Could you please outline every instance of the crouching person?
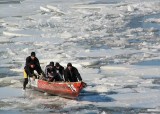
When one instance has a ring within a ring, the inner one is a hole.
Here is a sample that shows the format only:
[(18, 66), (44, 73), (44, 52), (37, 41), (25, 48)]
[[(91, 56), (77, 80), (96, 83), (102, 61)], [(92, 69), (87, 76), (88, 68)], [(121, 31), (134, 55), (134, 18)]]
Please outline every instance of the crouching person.
[(54, 79), (55, 74), (56, 72), (54, 66), (54, 62), (50, 62), (50, 64), (46, 66), (45, 71), (45, 80), (52, 82)]
[(55, 65), (55, 69), (56, 73), (55, 75), (56, 81), (64, 81), (65, 80), (64, 77), (64, 67), (62, 66), (57, 62)]
[(76, 67), (75, 67), (71, 65), (73, 64), (69, 63), (68, 62), (67, 67), (64, 72), (65, 81), (74, 82), (82, 81), (82, 78)]
[(28, 78), (31, 77), (35, 79), (36, 78), (38, 77), (34, 74), (34, 70), (35, 71), (40, 75), (42, 74), (42, 70), (39, 68), (34, 66), (36, 65), (32, 62), (30, 63), (24, 67), (24, 76), (23, 89), (24, 91), (26, 88), (27, 83), (28, 85)]

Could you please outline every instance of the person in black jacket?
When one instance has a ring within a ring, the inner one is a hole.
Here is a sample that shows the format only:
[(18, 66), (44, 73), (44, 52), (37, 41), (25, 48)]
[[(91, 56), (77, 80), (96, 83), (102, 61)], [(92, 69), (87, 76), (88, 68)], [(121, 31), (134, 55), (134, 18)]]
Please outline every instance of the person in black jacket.
[(54, 66), (54, 62), (50, 62), (50, 64), (46, 66), (45, 71), (45, 77), (47, 81), (53, 81), (56, 73)]
[(79, 72), (78, 71), (76, 67), (75, 69), (74, 65), (73, 67), (71, 63), (68, 63), (67, 66), (67, 68), (66, 68), (64, 73), (65, 81), (74, 82), (82, 81), (82, 79)]
[(57, 81), (64, 81), (64, 67), (62, 66), (57, 62), (55, 65), (56, 74), (55, 74), (57, 78)]
[(33, 77), (37, 78), (38, 77), (34, 74), (34, 70), (37, 71), (38, 74), (40, 75), (42, 73), (41, 69), (40, 69), (37, 67), (34, 66), (36, 65), (32, 62), (31, 62), (24, 67), (24, 73), (23, 71), (24, 75), (24, 79), (23, 86), (23, 90), (27, 89), (26, 88), (27, 83), (28, 85), (28, 79), (29, 77)]
[(35, 52), (31, 52), (31, 55), (26, 58), (26, 66), (30, 64), (31, 62), (34, 63), (34, 64), (36, 68), (36, 69), (40, 69), (43, 74), (38, 58), (36, 56)]

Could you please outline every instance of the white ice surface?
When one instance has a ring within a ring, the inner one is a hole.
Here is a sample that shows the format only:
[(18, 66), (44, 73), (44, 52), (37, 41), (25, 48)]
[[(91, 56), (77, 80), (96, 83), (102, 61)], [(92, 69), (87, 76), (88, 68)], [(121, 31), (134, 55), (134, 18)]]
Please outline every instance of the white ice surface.
[[(160, 95), (159, 85), (160, 73), (160, 53), (159, 55), (160, 47), (159, 37), (154, 34), (160, 30), (156, 28), (143, 28), (139, 23), (138, 27), (133, 28), (128, 25), (130, 22), (135, 21), (149, 23), (154, 23), (159, 24), (159, 18), (151, 18), (139, 20), (139, 17), (151, 14), (158, 14), (160, 10), (160, 5), (159, 0), (146, 0), (142, 1), (136, 0), (119, 0), (120, 2), (116, 3), (96, 4), (96, 2), (94, 1), (101, 2), (97, 0), (89, 0), (85, 1), (73, 0), (66, 1), (62, 0), (59, 1), (55, 0), (26, 0), (21, 2), (21, 4), (0, 4), (0, 59), (1, 63), (0, 68), (8, 68), (12, 71), (22, 74), (25, 62), (25, 58), (29, 55), (31, 51), (35, 51), (43, 69), (51, 61), (58, 62), (65, 67), (68, 62), (72, 62), (78, 69), (83, 79), (89, 85), (84, 90), (77, 101), (60, 98), (58, 97), (44, 98), (44, 96), (38, 97), (43, 93), (31, 94), (29, 98), (37, 97), (29, 102), (23, 102), (24, 99), (17, 100), (17, 98), (11, 100), (12, 96), (4, 97), (7, 93), (5, 88), (1, 88), (0, 92), (5, 91), (0, 100), (7, 103), (14, 102), (18, 102), (17, 106), (13, 105), (9, 108), (22, 108), (20, 105), (24, 103), (26, 107), (31, 108), (36, 105), (37, 107), (42, 103), (48, 104), (46, 103), (60, 102), (64, 103), (63, 110), (72, 110), (72, 107), (86, 106), (91, 104), (100, 107), (119, 107), (148, 108), (148, 112), (156, 111), (160, 113)], [(17, 78), (11, 77), (0, 78), (1, 86), (11, 85), (9, 86), (17, 88), (22, 88), (22, 76)], [(92, 110), (87, 109), (79, 112), (80, 113), (99, 113), (98, 109)], [(14, 97), (19, 97), (17, 93)], [(6, 74), (1, 73), (3, 77)]]

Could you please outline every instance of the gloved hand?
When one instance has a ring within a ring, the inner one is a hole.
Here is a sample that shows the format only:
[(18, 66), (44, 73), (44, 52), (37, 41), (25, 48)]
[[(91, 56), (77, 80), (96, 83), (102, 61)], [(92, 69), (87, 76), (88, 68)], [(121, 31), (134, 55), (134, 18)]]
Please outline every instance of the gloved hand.
[(35, 82), (35, 80), (36, 78), (34, 74), (33, 77), (32, 77)]
[(39, 75), (39, 79), (43, 79), (43, 77), (44, 77), (42, 73)]

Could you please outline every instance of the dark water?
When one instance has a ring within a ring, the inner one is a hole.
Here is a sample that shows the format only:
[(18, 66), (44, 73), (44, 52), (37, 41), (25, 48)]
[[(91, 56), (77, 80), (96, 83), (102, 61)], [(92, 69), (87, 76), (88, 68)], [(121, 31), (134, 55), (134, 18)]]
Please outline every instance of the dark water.
[(11, 76), (17, 76), (18, 74), (18, 73), (10, 70), (10, 68), (4, 67), (0, 67), (0, 78)]
[(22, 1), (24, 0), (0, 0), (0, 4), (18, 4)]
[[(160, 30), (160, 23), (146, 22), (144, 24), (143, 22), (143, 27), (146, 28), (154, 27), (155, 28)], [(151, 14), (153, 15), (148, 15), (143, 17), (143, 21), (144, 20), (151, 18), (160, 19), (160, 14)]]
[(140, 28), (148, 29), (153, 28), (159, 30), (156, 32), (159, 36), (160, 34), (160, 23), (146, 22), (144, 21), (151, 18), (159, 19), (160, 18), (160, 14), (149, 14), (151, 15), (139, 16), (133, 17), (130, 21), (130, 22), (127, 26), (131, 28), (137, 28), (142, 27)]
[(154, 59), (156, 60), (150, 60), (146, 61), (148, 60), (140, 62), (135, 64), (136, 65), (151, 66), (160, 66), (160, 60), (158, 59)]
[(0, 95), (0, 99), (10, 97), (18, 97), (22, 96), (22, 90), (17, 88), (5, 87), (0, 87), (1, 94)]
[(93, 2), (88, 3), (91, 4), (116, 4), (124, 0), (97, 0)]
[(14, 110), (16, 111), (11, 110), (13, 111), (5, 110), (0, 110), (0, 114), (25, 114), (18, 111)]

